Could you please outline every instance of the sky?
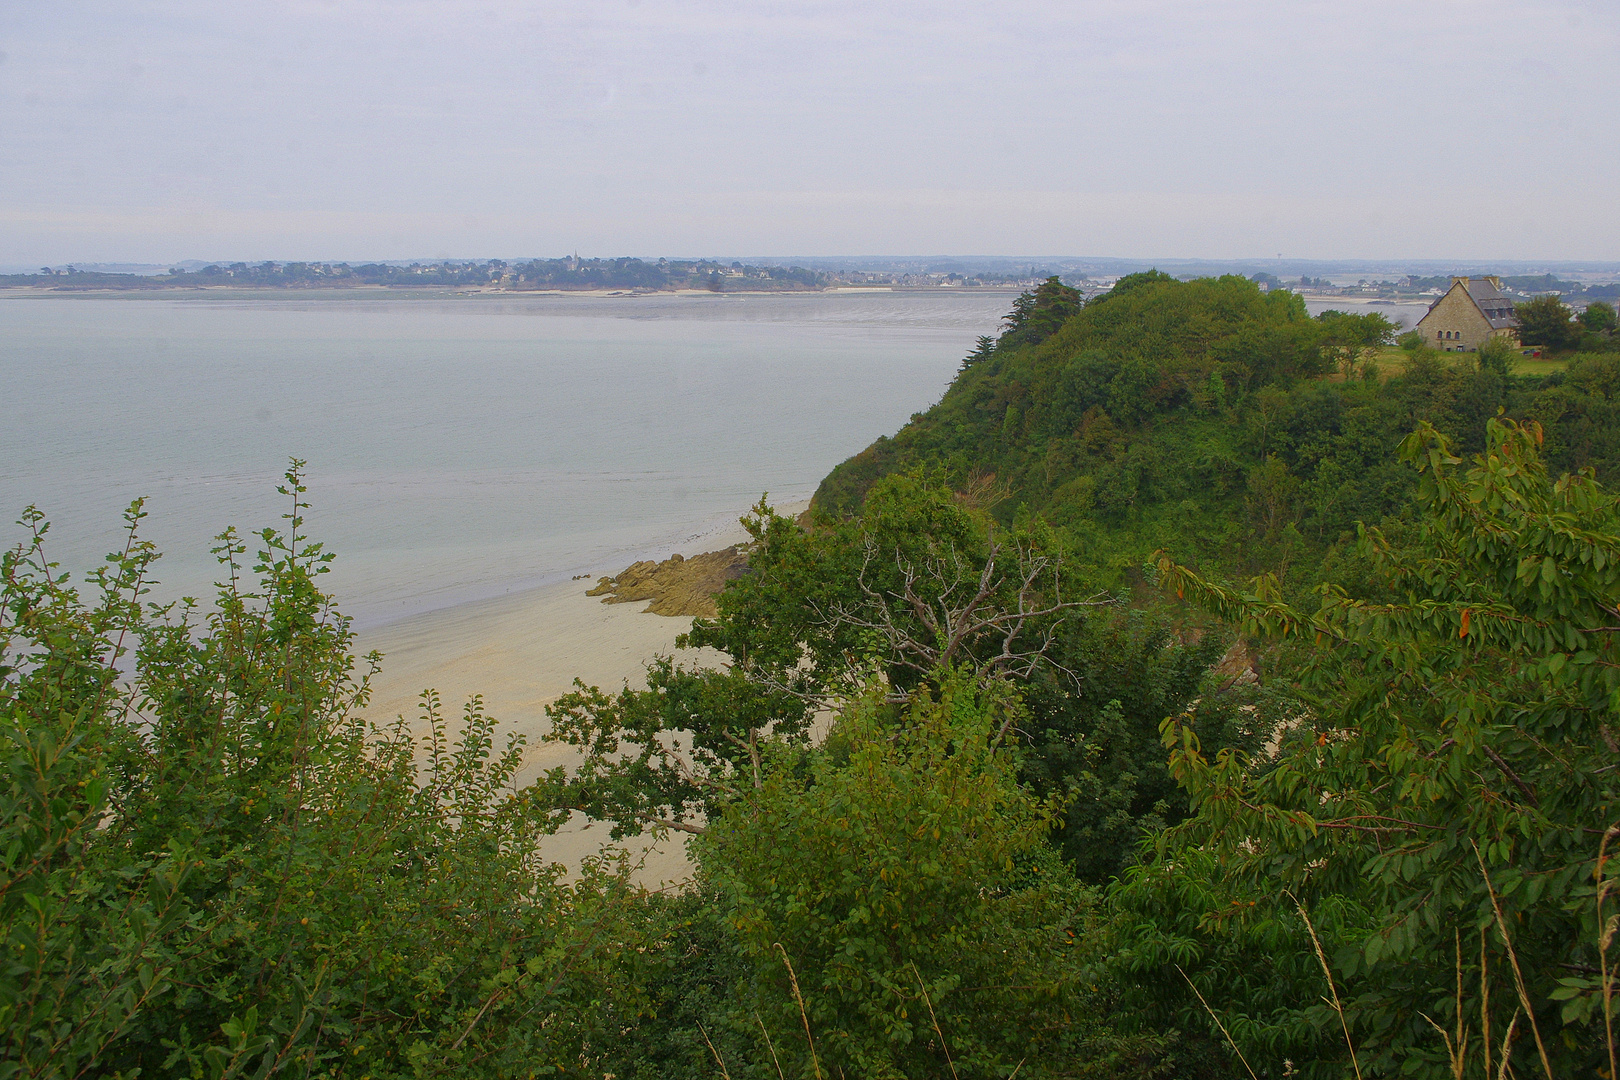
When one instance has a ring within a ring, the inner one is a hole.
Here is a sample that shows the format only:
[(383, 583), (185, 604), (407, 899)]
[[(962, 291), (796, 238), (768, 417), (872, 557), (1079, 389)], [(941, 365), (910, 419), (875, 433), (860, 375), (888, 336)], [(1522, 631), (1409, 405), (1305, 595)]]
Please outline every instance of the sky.
[(1620, 260), (1620, 7), (1611, 0), (1424, 0), (1318, 3), (1311, 0), (970, 0), (559, 0), (493, 3), (470, 0), (62, 0), (0, 5), (0, 264), (519, 257), (948, 254), (1219, 258)]

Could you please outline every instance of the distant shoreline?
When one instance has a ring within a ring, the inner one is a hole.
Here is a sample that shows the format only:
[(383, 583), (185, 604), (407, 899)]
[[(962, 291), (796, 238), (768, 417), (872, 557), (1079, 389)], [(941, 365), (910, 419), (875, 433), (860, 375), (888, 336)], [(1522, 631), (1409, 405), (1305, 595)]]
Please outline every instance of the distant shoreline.
[(801, 293), (844, 287), (1031, 287), (1039, 283), (1032, 265), (1027, 273), (982, 272), (966, 274), (950, 269), (909, 267), (895, 270), (820, 270), (797, 266), (745, 264), (734, 260), (728, 265), (713, 259), (581, 258), (577, 255), (558, 259), (504, 260), (437, 260), (426, 263), (370, 262), (238, 262), (174, 267), (155, 273), (133, 273), (128, 269), (95, 269), (67, 266), (0, 275), (0, 288), (29, 288), (60, 292), (123, 291), (136, 292), (218, 288), (288, 290), (378, 288), (625, 295), (648, 293)]
[(399, 296), (488, 296), (508, 298), (536, 296), (623, 298), (669, 296), (815, 296), (872, 293), (943, 294), (1017, 294), (1023, 287), (1015, 285), (942, 286), (913, 285), (842, 286), (796, 289), (518, 289), (484, 287), (365, 285), (300, 287), (236, 285), (165, 285), (113, 287), (80, 287), (37, 285), (0, 285), (0, 297), (115, 297), (181, 295), (269, 295), (282, 296), (348, 294), (385, 294)]

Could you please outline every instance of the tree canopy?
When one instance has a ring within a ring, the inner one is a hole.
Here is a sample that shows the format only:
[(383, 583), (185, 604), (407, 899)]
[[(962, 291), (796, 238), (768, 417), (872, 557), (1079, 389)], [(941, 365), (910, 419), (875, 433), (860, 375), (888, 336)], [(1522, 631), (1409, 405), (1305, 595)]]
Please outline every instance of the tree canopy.
[(1573, 321), (1573, 313), (1557, 295), (1545, 295), (1514, 305), (1514, 312), (1520, 324), (1519, 337), (1524, 344), (1545, 346), (1552, 349), (1565, 349), (1573, 347), (1578, 339), (1578, 330)]
[[(1422, 427), (1401, 445), (1422, 476), (1420, 529), (1403, 543), (1369, 527), (1359, 542), (1382, 588), (1358, 590), (1326, 583), (1316, 612), (1282, 603), (1271, 579), (1245, 591), (1220, 586), (1164, 558), (1158, 567), (1168, 585), (1252, 634), (1300, 644), (1310, 655), (1297, 676), (1300, 710), (1271, 755), (1207, 752), (1196, 735), (1196, 709), (1164, 722), (1173, 773), (1193, 797), (1195, 814), (1160, 838), (1161, 862), (1137, 874), (1121, 894), (1135, 916), (1180, 873), (1200, 874), (1234, 905), (1228, 927), (1201, 927), (1185, 963), (1214, 1003), (1233, 999), (1216, 974), (1280, 920), (1299, 954), (1305, 909), (1318, 908), (1363, 1066), (1412, 1074), (1418, 1062), (1450, 1064), (1427, 1016), (1458, 1036), (1506, 1030), (1516, 1015), (1531, 1029), (1519, 1059), (1550, 1058), (1556, 1075), (1592, 1075), (1607, 1058), (1594, 1019), (1603, 1013), (1608, 843), (1617, 835), (1612, 717), (1620, 701), (1613, 633), (1620, 588), (1620, 502), (1584, 474), (1550, 478), (1541, 459), (1538, 428), (1491, 420), (1485, 448), (1467, 468), (1433, 427)], [(1249, 1012), (1250, 1039), (1274, 1048), (1332, 1027), (1326, 1007), (1303, 1002), (1265, 1017)], [(1132, 931), (1142, 945), (1131, 962), (1139, 979), (1171, 958), (1157, 921)]]

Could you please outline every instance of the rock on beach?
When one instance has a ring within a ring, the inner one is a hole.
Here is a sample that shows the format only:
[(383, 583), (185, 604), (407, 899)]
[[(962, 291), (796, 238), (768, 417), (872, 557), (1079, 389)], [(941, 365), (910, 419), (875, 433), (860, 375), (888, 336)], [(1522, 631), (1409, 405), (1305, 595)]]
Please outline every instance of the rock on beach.
[(748, 555), (741, 544), (727, 548), (686, 558), (678, 553), (661, 562), (637, 561), (614, 577), (602, 577), (586, 595), (603, 597), (602, 602), (611, 604), (650, 601), (644, 612), (673, 617), (688, 616), (711, 618), (717, 614), (715, 598), (728, 582), (747, 573)]

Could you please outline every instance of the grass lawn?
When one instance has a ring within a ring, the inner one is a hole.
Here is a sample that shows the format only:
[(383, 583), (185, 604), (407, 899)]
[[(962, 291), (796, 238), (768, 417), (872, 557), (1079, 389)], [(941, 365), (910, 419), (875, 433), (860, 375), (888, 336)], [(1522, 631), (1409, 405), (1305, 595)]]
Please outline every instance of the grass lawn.
[(1536, 375), (1565, 370), (1568, 358), (1544, 359), (1521, 358), (1514, 362), (1513, 373), (1517, 375)]
[[(1384, 378), (1405, 371), (1409, 358), (1409, 353), (1397, 346), (1386, 346), (1376, 351), (1371, 358), (1379, 365)], [(1514, 362), (1513, 375), (1539, 375), (1565, 370), (1568, 358), (1546, 359), (1534, 359), (1519, 356)], [(1451, 353), (1441, 355), (1443, 359), (1470, 365), (1474, 363), (1473, 353)]]

